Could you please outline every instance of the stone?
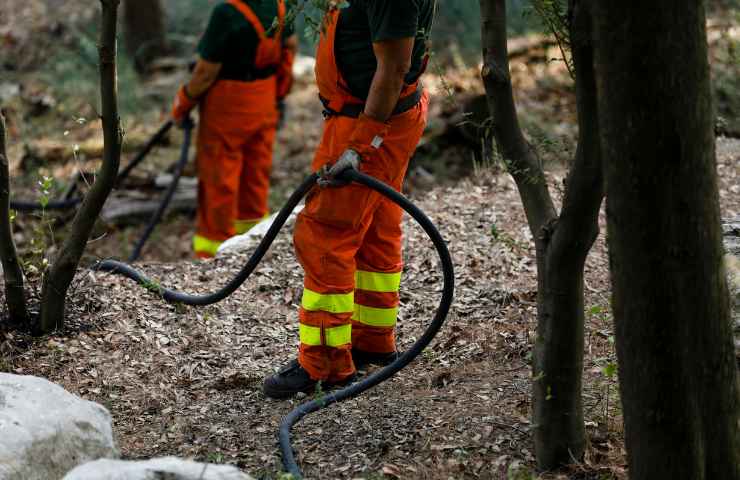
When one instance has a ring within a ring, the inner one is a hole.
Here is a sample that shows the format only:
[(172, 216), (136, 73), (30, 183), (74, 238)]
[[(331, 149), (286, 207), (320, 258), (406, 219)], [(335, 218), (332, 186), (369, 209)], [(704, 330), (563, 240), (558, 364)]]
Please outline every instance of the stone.
[(183, 460), (172, 457), (168, 457), (142, 461), (98, 460), (78, 467), (64, 476), (63, 480), (159, 480), (163, 479), (172, 480), (252, 480), (254, 479), (233, 466), (206, 464)]
[(0, 463), (0, 480), (52, 480), (61, 478), (65, 473), (78, 465), (102, 458), (119, 456), (113, 438), (111, 417), (108, 411), (100, 405), (80, 398), (66, 391), (61, 387), (41, 378), (0, 373)]

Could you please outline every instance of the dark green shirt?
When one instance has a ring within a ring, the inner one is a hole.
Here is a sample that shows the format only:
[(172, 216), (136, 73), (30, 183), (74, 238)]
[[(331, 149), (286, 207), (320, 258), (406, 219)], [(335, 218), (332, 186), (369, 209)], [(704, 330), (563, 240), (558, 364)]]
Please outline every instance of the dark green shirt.
[[(214, 8), (205, 32), (198, 45), (198, 53), (202, 59), (215, 63), (222, 63), (219, 79), (244, 80), (252, 78), (264, 78), (273, 72), (269, 71), (257, 71), (254, 67), (254, 60), (259, 38), (253, 27), (242, 14), (234, 7), (226, 3), (221, 3)], [(275, 35), (269, 31), (278, 15), (277, 0), (241, 0), (253, 9), (268, 34)], [(293, 35), (294, 30), (293, 25), (286, 25), (283, 34), (283, 39)]]
[(428, 43), (436, 7), (436, 0), (349, 0), (350, 5), (340, 11), (335, 44), (335, 52), (337, 65), (352, 94), (361, 99), (366, 99), (377, 67), (377, 63), (372, 47), (372, 42), (404, 38), (415, 37), (411, 68), (406, 78), (406, 84), (412, 84), (419, 78), (428, 47)]

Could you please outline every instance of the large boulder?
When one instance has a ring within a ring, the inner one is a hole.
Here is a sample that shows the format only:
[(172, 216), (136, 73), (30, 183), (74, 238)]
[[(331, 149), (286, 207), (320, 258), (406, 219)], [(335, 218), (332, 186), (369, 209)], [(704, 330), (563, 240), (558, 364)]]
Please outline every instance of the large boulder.
[(99, 460), (77, 467), (66, 475), (62, 480), (159, 480), (163, 479), (172, 480), (254, 480), (249, 476), (243, 473), (236, 468), (231, 466), (204, 464), (168, 457), (143, 461), (131, 461)]
[(59, 386), (41, 378), (0, 373), (0, 467), (0, 480), (56, 480), (78, 465), (101, 458), (119, 456), (112, 437), (111, 415), (101, 405), (84, 400), (69, 393)]

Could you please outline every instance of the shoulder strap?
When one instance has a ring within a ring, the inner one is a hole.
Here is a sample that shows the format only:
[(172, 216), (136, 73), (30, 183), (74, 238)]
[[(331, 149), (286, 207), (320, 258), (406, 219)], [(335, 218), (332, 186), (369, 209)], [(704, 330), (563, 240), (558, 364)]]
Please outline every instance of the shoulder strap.
[(257, 16), (251, 8), (245, 3), (241, 1), (237, 0), (227, 0), (227, 3), (231, 5), (239, 11), (247, 20), (251, 24), (255, 30), (260, 39), (264, 39), (266, 37), (266, 33), (264, 28), (261, 22)]

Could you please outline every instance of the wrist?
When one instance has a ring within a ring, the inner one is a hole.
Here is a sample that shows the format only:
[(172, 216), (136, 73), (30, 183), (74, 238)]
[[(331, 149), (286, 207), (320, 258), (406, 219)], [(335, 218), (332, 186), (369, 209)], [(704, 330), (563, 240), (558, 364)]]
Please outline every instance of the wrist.
[(362, 113), (358, 119), (350, 139), (349, 148), (358, 149), (362, 149), (370, 147), (378, 148), (382, 145), (384, 137), (387, 135), (389, 128), (388, 124)]
[(191, 95), (188, 89), (188, 85), (187, 84), (183, 84), (181, 88), (183, 93), (186, 98), (192, 102), (196, 103), (197, 102), (197, 98)]

